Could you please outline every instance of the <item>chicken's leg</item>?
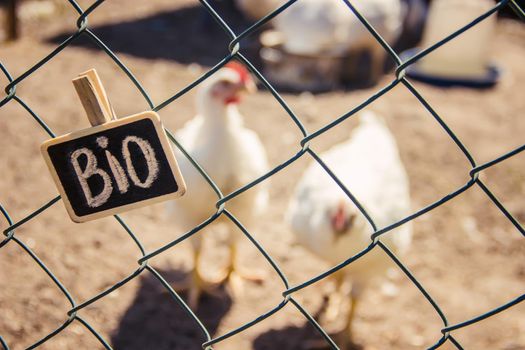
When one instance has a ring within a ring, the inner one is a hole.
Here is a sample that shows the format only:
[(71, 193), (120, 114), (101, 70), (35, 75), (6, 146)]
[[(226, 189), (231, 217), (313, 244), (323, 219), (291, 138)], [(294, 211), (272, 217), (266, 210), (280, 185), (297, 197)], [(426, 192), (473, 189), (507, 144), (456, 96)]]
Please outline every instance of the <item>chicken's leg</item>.
[(343, 272), (340, 270), (332, 274), (332, 278), (334, 282), (334, 289), (329, 295), (328, 307), (326, 308), (325, 315), (325, 321), (328, 323), (332, 323), (336, 321), (341, 311), (344, 300), (343, 301), (344, 287), (345, 277)]
[(184, 291), (188, 293), (188, 304), (191, 309), (195, 310), (198, 305), (200, 297), (204, 293), (212, 295), (216, 295), (219, 284), (213, 282), (209, 282), (204, 279), (200, 270), (201, 242), (194, 242), (193, 257), (193, 261), (194, 265), (190, 273), (190, 276), (180, 283), (170, 283), (173, 289), (178, 292)]
[(260, 283), (264, 280), (265, 274), (261, 271), (247, 271), (239, 265), (238, 253), (239, 249), (238, 245), (239, 243), (238, 238), (231, 235), (228, 241), (229, 259), (228, 263), (226, 267), (215, 282), (218, 283), (223, 283), (229, 280), (232, 291), (235, 295), (241, 295), (243, 291), (243, 280), (248, 280), (253, 282)]
[(202, 277), (200, 270), (200, 259), (201, 249), (194, 249), (194, 266), (191, 272), (191, 278), (189, 287), (188, 292), (188, 301), (190, 308), (194, 309), (198, 304), (201, 295), (204, 290), (209, 287), (209, 286)]
[[(347, 306), (345, 298), (349, 295), (348, 282), (342, 270), (339, 270), (330, 275), (330, 280), (334, 283), (330, 284), (330, 289), (325, 297), (319, 313), (320, 318), (319, 322), (324, 325), (325, 329), (330, 330), (340, 317), (342, 315), (346, 316), (345, 311)], [(330, 345), (323, 339), (307, 339), (302, 346), (302, 350), (320, 350), (331, 349)], [(341, 343), (340, 339), (348, 328), (345, 323), (344, 328), (335, 332), (329, 332), (329, 333), (337, 343)]]
[(353, 283), (351, 291), (349, 295), (350, 299), (350, 307), (347, 314), (344, 327), (337, 337), (337, 343), (338, 347), (342, 350), (346, 350), (355, 349), (356, 346), (353, 340), (353, 323), (355, 315), (355, 311), (361, 296), (361, 287), (357, 283)]

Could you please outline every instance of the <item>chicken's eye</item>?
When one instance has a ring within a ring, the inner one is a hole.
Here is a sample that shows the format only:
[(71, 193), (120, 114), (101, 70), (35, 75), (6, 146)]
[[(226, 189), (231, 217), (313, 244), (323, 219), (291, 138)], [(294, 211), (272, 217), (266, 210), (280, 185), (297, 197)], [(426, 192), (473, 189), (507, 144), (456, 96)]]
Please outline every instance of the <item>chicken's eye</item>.
[(227, 88), (232, 86), (233, 84), (231, 82), (227, 81), (221, 81), (219, 84), (220, 87), (223, 88)]

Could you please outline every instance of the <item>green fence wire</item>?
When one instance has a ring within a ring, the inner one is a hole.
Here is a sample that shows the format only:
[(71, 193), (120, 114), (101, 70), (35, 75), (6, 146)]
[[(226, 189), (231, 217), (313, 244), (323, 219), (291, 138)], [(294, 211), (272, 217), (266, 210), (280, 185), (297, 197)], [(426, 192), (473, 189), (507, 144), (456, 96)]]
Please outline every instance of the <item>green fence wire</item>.
[[(8, 103), (18, 103), (51, 137), (56, 136), (42, 119), (16, 93), (16, 86), (49, 61), (61, 51), (80, 37), (87, 37), (104, 51), (125, 74), (142, 95), (152, 110), (159, 111), (201, 83), (232, 59), (243, 62), (272, 94), (293, 121), (303, 135), (297, 154), (260, 177), (231, 193), (224, 195), (208, 175), (177, 141), (170, 131), (166, 130), (169, 138), (200, 173), (217, 195), (216, 212), (206, 220), (177, 239), (154, 251), (148, 253), (132, 231), (118, 215), (114, 217), (135, 243), (141, 255), (136, 271), (104, 291), (79, 304), (74, 299), (67, 289), (45, 264), (16, 234), (16, 229), (33, 219), (60, 200), (58, 196), (18, 222), (13, 222), (6, 208), (0, 204), (0, 210), (9, 226), (3, 231), (5, 238), (0, 243), (0, 248), (10, 243), (19, 245), (40, 267), (61, 291), (71, 306), (62, 325), (27, 348), (34, 349), (40, 346), (75, 322), (83, 326), (107, 349), (112, 349), (109, 343), (85, 320), (79, 315), (81, 310), (119, 288), (146, 271), (159, 280), (173, 298), (195, 323), (202, 332), (202, 348), (211, 350), (213, 345), (233, 336), (262, 321), (280, 310), (289, 303), (296, 307), (315, 328), (332, 348), (337, 349), (336, 344), (294, 297), (294, 293), (329, 276), (375, 249), (380, 249), (387, 254), (419, 290), (442, 320), (441, 335), (429, 349), (436, 349), (448, 342), (458, 349), (464, 349), (452, 333), (456, 330), (473, 324), (514, 306), (525, 300), (525, 294), (471, 319), (455, 324), (450, 324), (445, 314), (424, 287), (402, 262), (381, 241), (382, 235), (440, 206), (473, 186), (477, 185), (525, 238), (525, 230), (489, 189), (478, 176), (482, 171), (525, 150), (525, 144), (484, 164), (478, 164), (461, 141), (426, 100), (404, 75), (407, 67), (505, 7), (511, 8), (521, 20), (525, 20), (525, 13), (515, 0), (501, 0), (491, 9), (442, 40), (403, 61), (397, 54), (357, 10), (349, 0), (342, 0), (387, 52), (396, 64), (395, 79), (356, 107), (314, 132), (308, 132), (277, 91), (242, 53), (241, 41), (251, 35), (263, 25), (299, 0), (290, 0), (239, 34), (235, 33), (207, 0), (200, 0), (201, 4), (230, 37), (229, 54), (203, 75), (162, 103), (155, 105), (141, 84), (113, 51), (89, 29), (88, 18), (105, 0), (98, 0), (85, 10), (73, 0), (67, 0), (79, 15), (76, 24), (78, 29), (50, 53), (18, 77), (13, 78), (4, 64), (0, 60), (0, 68), (10, 83), (5, 88), (6, 95), (0, 102), (0, 108)], [(469, 181), (458, 189), (424, 208), (384, 228), (378, 228), (358, 201), (315, 152), (309, 148), (309, 141), (324, 133), (354, 115), (399, 84), (404, 85), (419, 101), (451, 138), (470, 163)], [(359, 209), (374, 229), (369, 245), (360, 252), (334, 267), (299, 285), (291, 286), (280, 267), (235, 216), (225, 208), (227, 202), (252, 187), (264, 181), (305, 155), (311, 157), (320, 164)], [(213, 338), (204, 325), (167, 281), (148, 263), (150, 259), (164, 252), (197, 233), (222, 215), (233, 222), (265, 258), (283, 282), (282, 301), (272, 309), (240, 327)], [(0, 345), (6, 350), (10, 347), (0, 334)]]

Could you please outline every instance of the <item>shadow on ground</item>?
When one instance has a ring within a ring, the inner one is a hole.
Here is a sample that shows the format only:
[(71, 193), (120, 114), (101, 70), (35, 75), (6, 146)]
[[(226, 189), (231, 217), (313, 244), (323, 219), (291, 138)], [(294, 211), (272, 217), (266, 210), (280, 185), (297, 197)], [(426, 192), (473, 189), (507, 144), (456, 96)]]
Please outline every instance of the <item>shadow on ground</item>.
[[(307, 321), (301, 326), (291, 326), (281, 329), (272, 329), (260, 335), (254, 340), (253, 347), (254, 350), (272, 350), (276, 349), (283, 350), (327, 350), (331, 349), (330, 345), (324, 339), (314, 326)], [(328, 300), (325, 297), (321, 306), (313, 316), (314, 319), (318, 320), (327, 307)], [(358, 345), (354, 348), (348, 349), (346, 350), (362, 350)], [(335, 339), (333, 334), (331, 339)]]
[[(112, 51), (149, 59), (165, 59), (174, 60), (183, 64), (197, 63), (206, 66), (212, 66), (228, 55), (228, 45), (231, 40), (227, 34), (206, 10), (202, 5), (195, 5), (158, 13), (151, 16), (132, 20), (98, 26), (89, 27)], [(231, 4), (222, 1), (213, 3), (214, 8), (236, 33), (240, 33), (250, 25)], [(252, 35), (242, 42), (242, 53), (246, 55), (251, 59), (257, 56), (257, 51), (253, 54), (257, 39), (257, 35)], [(70, 45), (98, 50), (101, 49), (85, 36), (81, 36)], [(71, 32), (64, 32), (48, 40), (54, 43), (60, 43), (70, 36)]]
[[(231, 41), (230, 36), (208, 12), (203, 5), (197, 4), (157, 13), (146, 17), (96, 26), (90, 26), (90, 30), (113, 52), (149, 59), (161, 59), (172, 60), (182, 64), (197, 64), (209, 67), (213, 66), (229, 54), (228, 46)], [(353, 72), (349, 78), (342, 78), (333, 86), (320, 83), (319, 87), (306, 88), (302, 86), (289, 87), (272, 82), (280, 92), (299, 93), (307, 89), (315, 93), (335, 89), (353, 90), (372, 87), (377, 83), (377, 79), (370, 79), (370, 58), (368, 52), (360, 53), (353, 52), (352, 57)], [(405, 20), (403, 33), (394, 47), (396, 53), (415, 46), (420, 39), (423, 22), (426, 15), (426, 9), (422, 0), (404, 0), (410, 10)], [(232, 1), (216, 1), (210, 2), (214, 9), (236, 34), (240, 34), (254, 23), (242, 15), (234, 6)], [(258, 69), (263, 71), (258, 35), (268, 27), (263, 26), (241, 41), (241, 53)], [(83, 35), (71, 42), (72, 46), (101, 50), (88, 36)], [(55, 44), (61, 43), (73, 33), (65, 32), (47, 40)], [(384, 72), (391, 71), (395, 65), (392, 57), (387, 56), (384, 66)]]
[[(202, 332), (195, 322), (183, 309), (165, 290), (158, 280), (150, 273), (141, 278), (141, 284), (135, 299), (120, 321), (111, 338), (112, 346), (117, 350), (142, 350), (146, 349), (165, 350), (177, 350), (200, 349), (202, 343), (206, 340)], [(231, 307), (232, 299), (226, 292), (221, 296), (203, 296), (195, 313), (203, 323), (213, 337), (221, 321)], [(184, 274), (179, 271), (158, 271), (167, 281), (174, 281), (184, 279)]]
[[(317, 332), (314, 327), (307, 323), (301, 327), (291, 326), (277, 330), (273, 329), (266, 332), (257, 337), (254, 341), (253, 346), (254, 350), (272, 350), (276, 349), (283, 350), (304, 350), (312, 348), (308, 344), (308, 342), (322, 342), (321, 336), (316, 336)], [(323, 349), (329, 349), (328, 343)], [(321, 347), (316, 347), (316, 349), (321, 349)]]
[[(329, 344), (311, 324), (307, 322), (301, 327), (292, 326), (277, 330), (271, 330), (263, 334), (256, 338), (253, 344), (253, 350), (273, 350), (277, 349), (282, 350), (331, 350), (332, 348)], [(346, 344), (343, 350), (363, 350), (362, 345), (353, 343), (351, 344)], [(330, 337), (337, 343), (337, 334), (330, 334)]]

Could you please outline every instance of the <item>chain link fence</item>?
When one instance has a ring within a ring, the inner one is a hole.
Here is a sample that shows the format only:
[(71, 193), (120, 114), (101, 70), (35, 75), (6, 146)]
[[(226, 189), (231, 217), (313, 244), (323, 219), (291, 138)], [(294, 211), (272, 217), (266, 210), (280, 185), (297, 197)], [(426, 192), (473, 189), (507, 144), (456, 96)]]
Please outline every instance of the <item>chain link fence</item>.
[[(433, 308), (442, 321), (441, 336), (429, 349), (436, 349), (448, 342), (457, 349), (464, 349), (452, 332), (483, 320), (514, 306), (525, 300), (524, 294), (476, 317), (451, 325), (438, 304), (406, 266), (381, 241), (382, 235), (440, 206), (473, 186), (478, 186), (524, 237), (524, 229), (479, 177), (481, 172), (525, 150), (525, 144), (484, 164), (478, 164), (460, 140), (432, 107), (405, 76), (405, 69), (449, 41), (455, 38), (505, 7), (511, 8), (521, 20), (525, 20), (525, 13), (515, 0), (502, 0), (488, 11), (447, 37), (404, 61), (395, 52), (348, 0), (342, 0), (348, 8), (363, 24), (396, 63), (395, 79), (356, 107), (317, 130), (309, 132), (288, 106), (285, 100), (242, 53), (241, 41), (252, 34), (267, 22), (284, 11), (297, 0), (290, 0), (240, 33), (235, 33), (207, 0), (200, 0), (201, 4), (230, 37), (229, 54), (203, 75), (162, 103), (155, 105), (143, 87), (133, 74), (111, 49), (90, 30), (88, 18), (105, 0), (98, 0), (85, 10), (73, 0), (68, 3), (78, 12), (77, 30), (45, 57), (18, 77), (13, 78), (6, 66), (0, 62), (0, 69), (10, 82), (5, 88), (6, 94), (0, 102), (0, 108), (8, 103), (17, 103), (52, 137), (56, 136), (40, 116), (16, 94), (17, 85), (52, 59), (56, 55), (81, 36), (87, 37), (107, 54), (129, 78), (153, 111), (159, 111), (198, 85), (213, 74), (229, 61), (235, 59), (245, 64), (276, 99), (303, 135), (297, 154), (254, 181), (231, 193), (225, 195), (194, 159), (181, 146), (170, 131), (166, 130), (171, 141), (193, 164), (217, 195), (216, 212), (205, 221), (175, 240), (152, 252), (146, 252), (139, 239), (118, 215), (114, 217), (140, 250), (141, 256), (138, 260), (139, 267), (130, 275), (102, 292), (81, 303), (77, 303), (67, 289), (38, 256), (16, 235), (17, 229), (38, 216), (59, 201), (61, 197), (56, 197), (17, 223), (12, 220), (7, 209), (0, 204), (0, 210), (9, 226), (3, 231), (5, 238), (0, 243), (0, 249), (8, 244), (17, 244), (25, 251), (60, 290), (71, 306), (62, 325), (27, 348), (34, 349), (45, 343), (75, 322), (84, 326), (107, 350), (113, 347), (80, 314), (81, 310), (131, 281), (146, 271), (156, 278), (191, 318), (202, 332), (204, 349), (212, 349), (212, 346), (249, 328), (271, 316), (290, 303), (309, 321), (332, 348), (337, 349), (336, 344), (316, 321), (294, 297), (294, 293), (325, 278), (355, 261), (375, 249), (379, 249), (389, 256), (419, 290)], [(469, 181), (458, 189), (424, 208), (384, 228), (378, 228), (373, 220), (359, 204), (357, 199), (351, 194), (309, 146), (310, 141), (338, 125), (387, 93), (399, 84), (405, 86), (435, 119), (470, 163)], [(225, 208), (228, 201), (283, 170), (303, 156), (309, 156), (319, 163), (361, 211), (374, 229), (369, 245), (365, 249), (336, 266), (299, 285), (290, 285), (285, 274), (273, 259), (235, 216)], [(168, 250), (197, 233), (221, 216), (225, 217), (236, 225), (264, 257), (280, 278), (283, 286), (282, 301), (272, 309), (240, 327), (213, 338), (202, 322), (157, 270), (148, 263), (150, 259)], [(0, 334), (0, 343), (5, 350), (10, 348)]]

